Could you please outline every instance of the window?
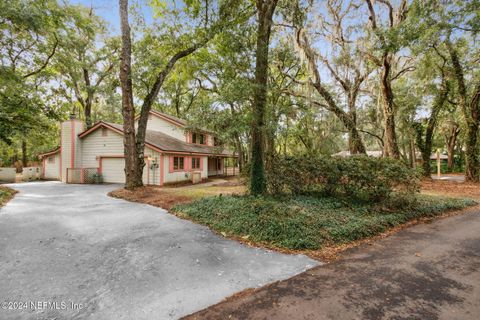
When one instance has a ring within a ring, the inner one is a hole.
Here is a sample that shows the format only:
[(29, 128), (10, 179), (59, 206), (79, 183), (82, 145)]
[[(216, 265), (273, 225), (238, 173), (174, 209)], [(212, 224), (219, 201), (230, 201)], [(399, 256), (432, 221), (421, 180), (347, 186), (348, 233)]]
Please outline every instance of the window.
[(176, 170), (183, 170), (184, 168), (184, 157), (174, 157), (173, 164), (173, 169)]
[(55, 156), (52, 156), (48, 157), (48, 163), (53, 164), (55, 163)]
[(108, 132), (107, 128), (104, 128), (103, 126), (102, 131), (102, 135), (103, 137), (107, 136), (107, 132)]
[(200, 158), (198, 157), (194, 157), (196, 158), (192, 158), (192, 169), (200, 169)]
[(217, 159), (217, 171), (221, 170), (222, 168), (222, 159)]
[(204, 134), (192, 133), (192, 141), (190, 142), (197, 144), (206, 144), (206, 139)]
[(221, 144), (220, 140), (216, 137), (214, 137), (214, 146), (220, 146)]

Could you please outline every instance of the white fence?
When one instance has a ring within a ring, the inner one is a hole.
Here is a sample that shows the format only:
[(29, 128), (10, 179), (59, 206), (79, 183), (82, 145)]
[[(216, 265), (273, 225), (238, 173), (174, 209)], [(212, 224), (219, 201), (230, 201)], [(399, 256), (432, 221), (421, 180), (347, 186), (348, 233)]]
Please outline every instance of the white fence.
[[(22, 181), (30, 181), (39, 180), (41, 177), (41, 168), (39, 167), (24, 167), (22, 173)], [(4, 182), (12, 183), (16, 182), (16, 168), (0, 168), (0, 182)]]
[(41, 171), (40, 167), (24, 167), (22, 173), (22, 181), (28, 181), (39, 180), (41, 177)]
[(16, 168), (0, 168), (0, 181), (3, 182), (15, 182), (16, 178)]

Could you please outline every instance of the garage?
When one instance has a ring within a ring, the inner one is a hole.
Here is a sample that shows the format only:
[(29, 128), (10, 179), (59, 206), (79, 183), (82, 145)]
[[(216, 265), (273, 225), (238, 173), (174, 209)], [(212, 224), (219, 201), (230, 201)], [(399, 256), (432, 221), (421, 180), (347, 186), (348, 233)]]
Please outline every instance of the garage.
[(109, 183), (125, 183), (125, 171), (124, 173), (125, 159), (123, 158), (102, 158), (101, 160), (102, 164), (101, 165), (102, 169), (103, 181)]
[[(122, 157), (101, 157), (101, 166), (102, 170), (103, 181), (107, 183), (125, 183), (125, 174), (124, 170), (125, 164), (125, 159)], [(143, 182), (148, 184), (147, 179), (148, 169), (145, 165), (143, 172)]]

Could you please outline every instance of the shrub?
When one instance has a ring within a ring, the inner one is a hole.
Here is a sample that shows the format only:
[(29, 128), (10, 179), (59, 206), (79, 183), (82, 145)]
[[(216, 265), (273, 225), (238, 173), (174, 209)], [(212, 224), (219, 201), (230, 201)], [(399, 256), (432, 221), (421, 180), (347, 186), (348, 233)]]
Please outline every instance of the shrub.
[(416, 171), (404, 165), (401, 161), (388, 158), (376, 158), (365, 156), (354, 156), (347, 158), (317, 157), (296, 157), (277, 157), (267, 175), (267, 184), (269, 192), (273, 194), (306, 194), (319, 193), (331, 196), (342, 197), (348, 197), (364, 201), (373, 201), (377, 202), (387, 200), (394, 194), (406, 201), (419, 189), (419, 177)]

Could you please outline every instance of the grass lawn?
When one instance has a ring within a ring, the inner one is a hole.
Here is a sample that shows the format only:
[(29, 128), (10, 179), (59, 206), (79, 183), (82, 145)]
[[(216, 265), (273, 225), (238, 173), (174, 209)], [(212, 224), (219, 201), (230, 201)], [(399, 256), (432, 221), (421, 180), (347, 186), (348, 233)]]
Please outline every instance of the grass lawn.
[(476, 204), (474, 200), (462, 199), (453, 199), (419, 194), (417, 203), (407, 208), (389, 209), (373, 204), (359, 203), (333, 198), (323, 198), (308, 196), (283, 197), (218, 196), (199, 199), (189, 203), (180, 204), (173, 207), (172, 211), (178, 215), (208, 226), (221, 234), (274, 248), (300, 250), (315, 250), (347, 243), (377, 235), (389, 229), (419, 218), (432, 217), (440, 215), (451, 210), (461, 209)]
[(10, 188), (4, 186), (0, 186), (0, 207), (1, 207), (5, 204), (11, 199), (12, 199), (15, 193), (17, 193), (18, 192)]

